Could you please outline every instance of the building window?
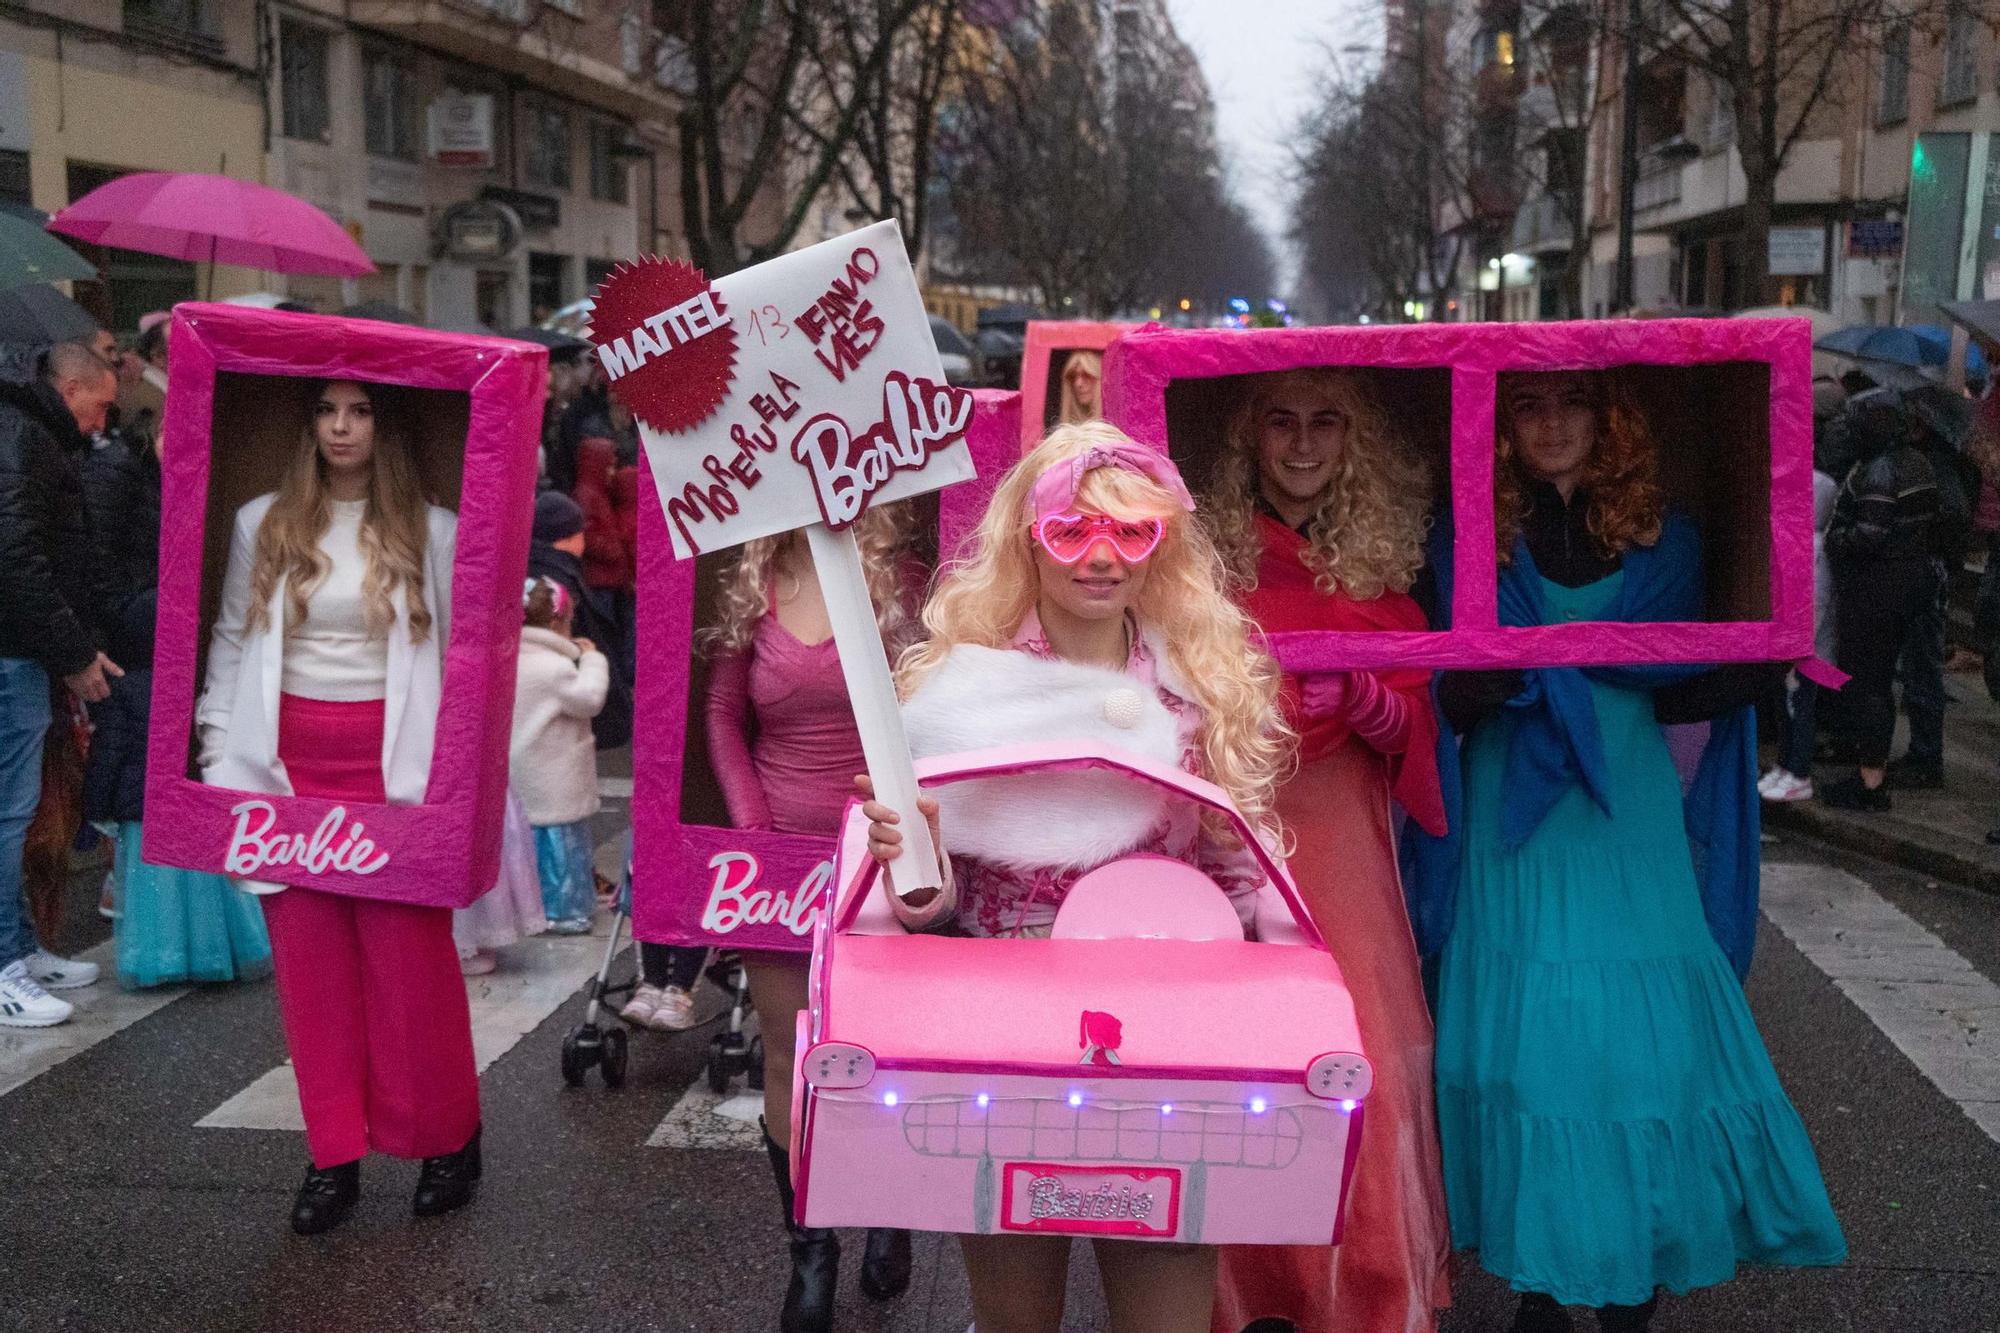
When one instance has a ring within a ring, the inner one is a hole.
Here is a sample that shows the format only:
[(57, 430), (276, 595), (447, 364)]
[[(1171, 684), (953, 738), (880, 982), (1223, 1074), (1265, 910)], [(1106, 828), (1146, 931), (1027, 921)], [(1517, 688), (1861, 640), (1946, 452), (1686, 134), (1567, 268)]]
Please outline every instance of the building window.
[(123, 0), (124, 29), (130, 35), (192, 53), (214, 55), (222, 53), (223, 47), (211, 0)]
[(366, 149), (371, 155), (413, 161), (418, 157), (419, 136), (417, 94), (414, 73), (409, 65), (385, 52), (367, 51), (363, 63)]
[(330, 41), (327, 30), (287, 19), (281, 21), (279, 42), (282, 86), (282, 133), (289, 138), (324, 142), (330, 139), (329, 55)]
[(1878, 125), (1889, 125), (1901, 122), (1908, 117), (1909, 64), (1911, 25), (1906, 21), (1893, 24), (1883, 34), (1880, 80), (1881, 91), (1876, 120)]
[(539, 323), (566, 305), (565, 279), (569, 266), (568, 258), (560, 254), (537, 252), (530, 252), (528, 259), (528, 280), (531, 323)]
[(28, 153), (14, 150), (0, 150), (0, 202), (30, 205), (32, 198), (29, 159)]
[(525, 176), (530, 184), (549, 188), (568, 189), (572, 186), (571, 137), (569, 115), (562, 108), (545, 103), (530, 103), (527, 108)]
[(1946, 107), (1970, 100), (1977, 96), (1977, 37), (1979, 24), (1975, 12), (1954, 4), (1948, 19), (1944, 43), (1944, 66), (1938, 89), (1937, 106)]
[(624, 128), (614, 123), (594, 120), (590, 126), (591, 174), (591, 197), (596, 200), (622, 205), (629, 202), (629, 161), (619, 152), (624, 140)]

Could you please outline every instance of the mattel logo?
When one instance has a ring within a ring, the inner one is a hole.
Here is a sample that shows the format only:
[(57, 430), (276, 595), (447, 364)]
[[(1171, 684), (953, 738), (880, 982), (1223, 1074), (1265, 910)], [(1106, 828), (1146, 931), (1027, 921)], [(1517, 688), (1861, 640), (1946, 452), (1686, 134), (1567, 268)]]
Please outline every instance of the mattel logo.
[(1178, 1230), (1181, 1171), (1172, 1168), (1138, 1169), (1104, 1166), (1012, 1162), (1004, 1164), (999, 1225), (1003, 1231), (1114, 1235), (1170, 1239)]

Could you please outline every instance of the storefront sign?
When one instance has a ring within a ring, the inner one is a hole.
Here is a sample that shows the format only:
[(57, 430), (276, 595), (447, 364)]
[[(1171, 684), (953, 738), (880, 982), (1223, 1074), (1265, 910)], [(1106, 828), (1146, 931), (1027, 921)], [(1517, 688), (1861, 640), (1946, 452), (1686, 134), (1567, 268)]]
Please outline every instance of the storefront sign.
[(1826, 264), (1826, 246), (1825, 229), (1821, 226), (1801, 226), (1797, 227), (1773, 227), (1769, 229), (1767, 252), (1767, 271), (1774, 276), (1822, 275)]
[(430, 103), (427, 114), (429, 156), (434, 163), (444, 166), (490, 169), (495, 163), (494, 98), (487, 94), (465, 94), (449, 89)]
[(1899, 220), (1856, 220), (1848, 224), (1847, 254), (1852, 258), (1885, 258), (1900, 255), (1903, 247), (1903, 223)]
[(445, 212), (439, 226), (445, 255), (459, 261), (482, 261), (503, 259), (512, 253), (519, 239), (520, 226), (510, 209), (489, 201), (465, 201), (453, 206)]

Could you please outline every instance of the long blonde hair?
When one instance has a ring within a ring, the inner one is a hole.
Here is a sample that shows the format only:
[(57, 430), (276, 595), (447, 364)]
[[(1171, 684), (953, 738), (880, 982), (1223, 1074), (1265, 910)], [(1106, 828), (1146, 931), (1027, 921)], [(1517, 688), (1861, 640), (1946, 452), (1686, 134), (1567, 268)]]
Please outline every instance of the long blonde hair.
[[(428, 502), (404, 433), (379, 386), (359, 383), (373, 409), (373, 447), (369, 489), (358, 542), (364, 565), (362, 591), (365, 621), (371, 633), (386, 636), (396, 619), (393, 595), (400, 586), (405, 595), (411, 641), (422, 644), (432, 629), (432, 615), (424, 600), (424, 557), (428, 534)], [(314, 421), (318, 401), (328, 382), (319, 383), (307, 400), (308, 419), (273, 502), (257, 532), (251, 574), (246, 632), (254, 635), (269, 629), (269, 602), (282, 579), (287, 593), (287, 623), (294, 628), (307, 622), (310, 598), (332, 569), (318, 546), (331, 524), (331, 509)]]
[(1261, 375), (1226, 427), (1223, 453), (1207, 498), (1204, 516), (1232, 581), (1240, 588), (1254, 588), (1262, 544), (1255, 521), (1261, 422), (1275, 395), (1298, 385), (1329, 396), (1348, 421), (1345, 438), (1332, 480), (1307, 523), (1305, 560), (1320, 590), (1368, 601), (1388, 591), (1407, 592), (1423, 562), (1430, 489), (1429, 470), (1394, 427), (1374, 394), (1352, 371), (1315, 367)]
[[(1220, 562), (1208, 535), (1163, 487), (1134, 471), (1100, 466), (1087, 473), (1077, 492), (1077, 507), (1126, 519), (1157, 518), (1164, 523), (1164, 534), (1149, 560), (1147, 577), (1134, 608), (1141, 627), (1153, 631), (1201, 715), (1196, 737), (1208, 778), (1224, 789), (1248, 821), (1276, 830), (1273, 793), (1290, 755), (1291, 734), (1276, 710), (1279, 673), (1270, 658), (1251, 640), (1252, 624), (1225, 594)], [(898, 689), (905, 698), (960, 644), (1004, 648), (1038, 602), (1039, 580), (1031, 549), (1030, 491), (1046, 470), (1098, 446), (1131, 442), (1115, 426), (1096, 421), (1057, 427), (1000, 480), (966, 554), (945, 568), (922, 616), (929, 638), (905, 653), (898, 664)]]
[[(1059, 378), (1060, 393), (1057, 424), (1075, 424), (1102, 417), (1102, 353), (1091, 349), (1072, 350), (1065, 359)], [(1095, 409), (1086, 410), (1075, 396), (1070, 380), (1070, 371), (1084, 367), (1099, 377), (1099, 403)]]
[[(906, 505), (900, 503), (869, 507), (853, 525), (879, 630), (892, 656), (906, 646), (917, 626), (909, 604), (909, 521)], [(743, 652), (753, 642), (758, 621), (772, 609), (771, 590), (779, 554), (795, 535), (789, 533), (754, 539), (737, 550), (721, 579), (716, 622), (699, 633), (701, 645)]]
[[(1621, 555), (1633, 546), (1651, 546), (1659, 542), (1667, 502), (1658, 478), (1658, 448), (1646, 417), (1627, 383), (1614, 370), (1587, 377), (1596, 396), (1598, 438), (1578, 487), (1587, 492), (1586, 527), (1607, 558)], [(1496, 403), (1495, 522), (1498, 561), (1509, 565), (1521, 527), (1526, 479), (1512, 440), (1513, 412), (1506, 377), (1502, 377)]]

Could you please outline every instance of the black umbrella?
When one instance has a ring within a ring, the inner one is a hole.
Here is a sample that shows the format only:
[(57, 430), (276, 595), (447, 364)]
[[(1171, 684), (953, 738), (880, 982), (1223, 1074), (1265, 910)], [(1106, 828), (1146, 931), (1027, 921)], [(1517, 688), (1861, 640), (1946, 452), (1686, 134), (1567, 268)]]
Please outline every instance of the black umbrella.
[(539, 345), (554, 353), (573, 353), (581, 351), (591, 346), (586, 340), (554, 330), (531, 326), (516, 329), (506, 335), (510, 338)]
[(1976, 404), (1972, 399), (1938, 384), (1927, 384), (1904, 392), (1904, 402), (1921, 423), (1954, 449), (1961, 448), (1971, 436), (1976, 422)]
[(390, 302), (377, 300), (364, 302), (344, 308), (340, 313), (343, 317), (372, 320), (422, 328), (423, 320), (414, 313)]
[(37, 283), (0, 292), (0, 342), (46, 346), (61, 342), (88, 341), (101, 327), (89, 313), (51, 286)]
[(1943, 303), (1940, 308), (1952, 321), (1961, 325), (1989, 344), (2000, 345), (2000, 300), (1980, 300)]

